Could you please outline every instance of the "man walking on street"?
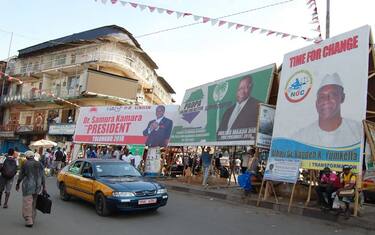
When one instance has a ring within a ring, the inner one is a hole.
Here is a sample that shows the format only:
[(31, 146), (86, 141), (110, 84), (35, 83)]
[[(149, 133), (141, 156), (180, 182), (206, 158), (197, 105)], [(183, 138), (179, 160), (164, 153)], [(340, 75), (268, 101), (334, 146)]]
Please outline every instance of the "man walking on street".
[(34, 159), (34, 153), (31, 151), (27, 151), (25, 154), (27, 161), (22, 167), (18, 178), (16, 186), (16, 190), (19, 191), (21, 181), (22, 183), (23, 202), (22, 211), (26, 224), (26, 227), (32, 227), (35, 222), (36, 212), (36, 206), (37, 196), (42, 190), (46, 192), (45, 178), (42, 164)]
[(55, 162), (54, 163), (55, 172), (56, 176), (57, 174), (61, 169), (63, 161), (64, 156), (63, 152), (62, 152), (60, 147), (58, 147), (57, 150), (54, 155)]
[(17, 171), (17, 163), (15, 157), (15, 153), (14, 149), (10, 148), (8, 151), (8, 154), (4, 162), (0, 166), (0, 170), (1, 174), (0, 179), (0, 206), (1, 204), (2, 198), (2, 194), (5, 190), (5, 199), (4, 203), (3, 208), (8, 208), (8, 202), (10, 195), (11, 189), (13, 184), (14, 176), (16, 175)]
[(210, 153), (211, 150), (210, 147), (207, 147), (205, 151), (202, 154), (202, 164), (204, 172), (202, 185), (206, 187), (207, 186), (207, 182), (209, 174), (210, 166), (211, 166), (212, 156)]

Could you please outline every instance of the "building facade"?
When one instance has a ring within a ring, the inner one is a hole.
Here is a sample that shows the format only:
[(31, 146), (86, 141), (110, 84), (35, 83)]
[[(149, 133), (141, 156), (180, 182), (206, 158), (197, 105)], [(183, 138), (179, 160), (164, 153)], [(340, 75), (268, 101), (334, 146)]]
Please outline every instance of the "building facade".
[(145, 105), (154, 104), (171, 104), (173, 100), (172, 96), (175, 92), (165, 79), (156, 74), (157, 65), (142, 49), (139, 44), (131, 34), (123, 28), (113, 25), (86, 31), (43, 43), (20, 50), (18, 56), (8, 62), (5, 73), (18, 79), (12, 80), (6, 86), (0, 100), (0, 107), (2, 111), (2, 119), (0, 123), (0, 139), (3, 149), (13, 146), (20, 145), (21, 148), (27, 146), (33, 141), (44, 138), (63, 143), (71, 141), (75, 126), (75, 121), (78, 116), (79, 107), (88, 106), (122, 105), (133, 104)]

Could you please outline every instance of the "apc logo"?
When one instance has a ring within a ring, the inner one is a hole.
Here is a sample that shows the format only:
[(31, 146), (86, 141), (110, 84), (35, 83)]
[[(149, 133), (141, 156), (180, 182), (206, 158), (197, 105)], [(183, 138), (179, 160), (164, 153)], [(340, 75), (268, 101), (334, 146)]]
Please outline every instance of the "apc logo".
[(285, 88), (285, 95), (288, 101), (294, 103), (300, 102), (301, 101), (308, 95), (311, 90), (313, 81), (312, 76), (309, 72), (305, 70), (301, 70), (292, 75), (288, 81)]
[(182, 115), (182, 119), (186, 121), (187, 121), (190, 125), (193, 121), (199, 114), (203, 109), (202, 100), (204, 96), (203, 93), (204, 92), (200, 89), (191, 93), (188, 99), (181, 105), (180, 114)]

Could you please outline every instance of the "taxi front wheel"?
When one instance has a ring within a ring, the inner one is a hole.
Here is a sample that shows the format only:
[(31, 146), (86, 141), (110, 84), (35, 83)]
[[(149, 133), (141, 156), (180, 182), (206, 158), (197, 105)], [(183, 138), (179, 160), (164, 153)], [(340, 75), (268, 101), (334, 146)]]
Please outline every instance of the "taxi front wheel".
[(64, 201), (68, 201), (71, 197), (66, 191), (66, 187), (63, 182), (62, 184), (61, 182), (60, 187), (60, 198)]
[(110, 214), (110, 210), (109, 210), (107, 205), (105, 196), (101, 193), (97, 193), (95, 197), (95, 206), (97, 214), (101, 216), (108, 216)]

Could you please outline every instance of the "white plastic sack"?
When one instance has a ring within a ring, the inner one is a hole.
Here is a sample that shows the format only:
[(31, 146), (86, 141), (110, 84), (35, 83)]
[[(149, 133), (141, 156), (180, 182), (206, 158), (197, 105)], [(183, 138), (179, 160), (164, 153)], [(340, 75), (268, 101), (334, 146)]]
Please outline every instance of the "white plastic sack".
[(336, 195), (333, 202), (332, 208), (335, 209), (339, 209), (341, 204), (339, 199), (337, 195)]

